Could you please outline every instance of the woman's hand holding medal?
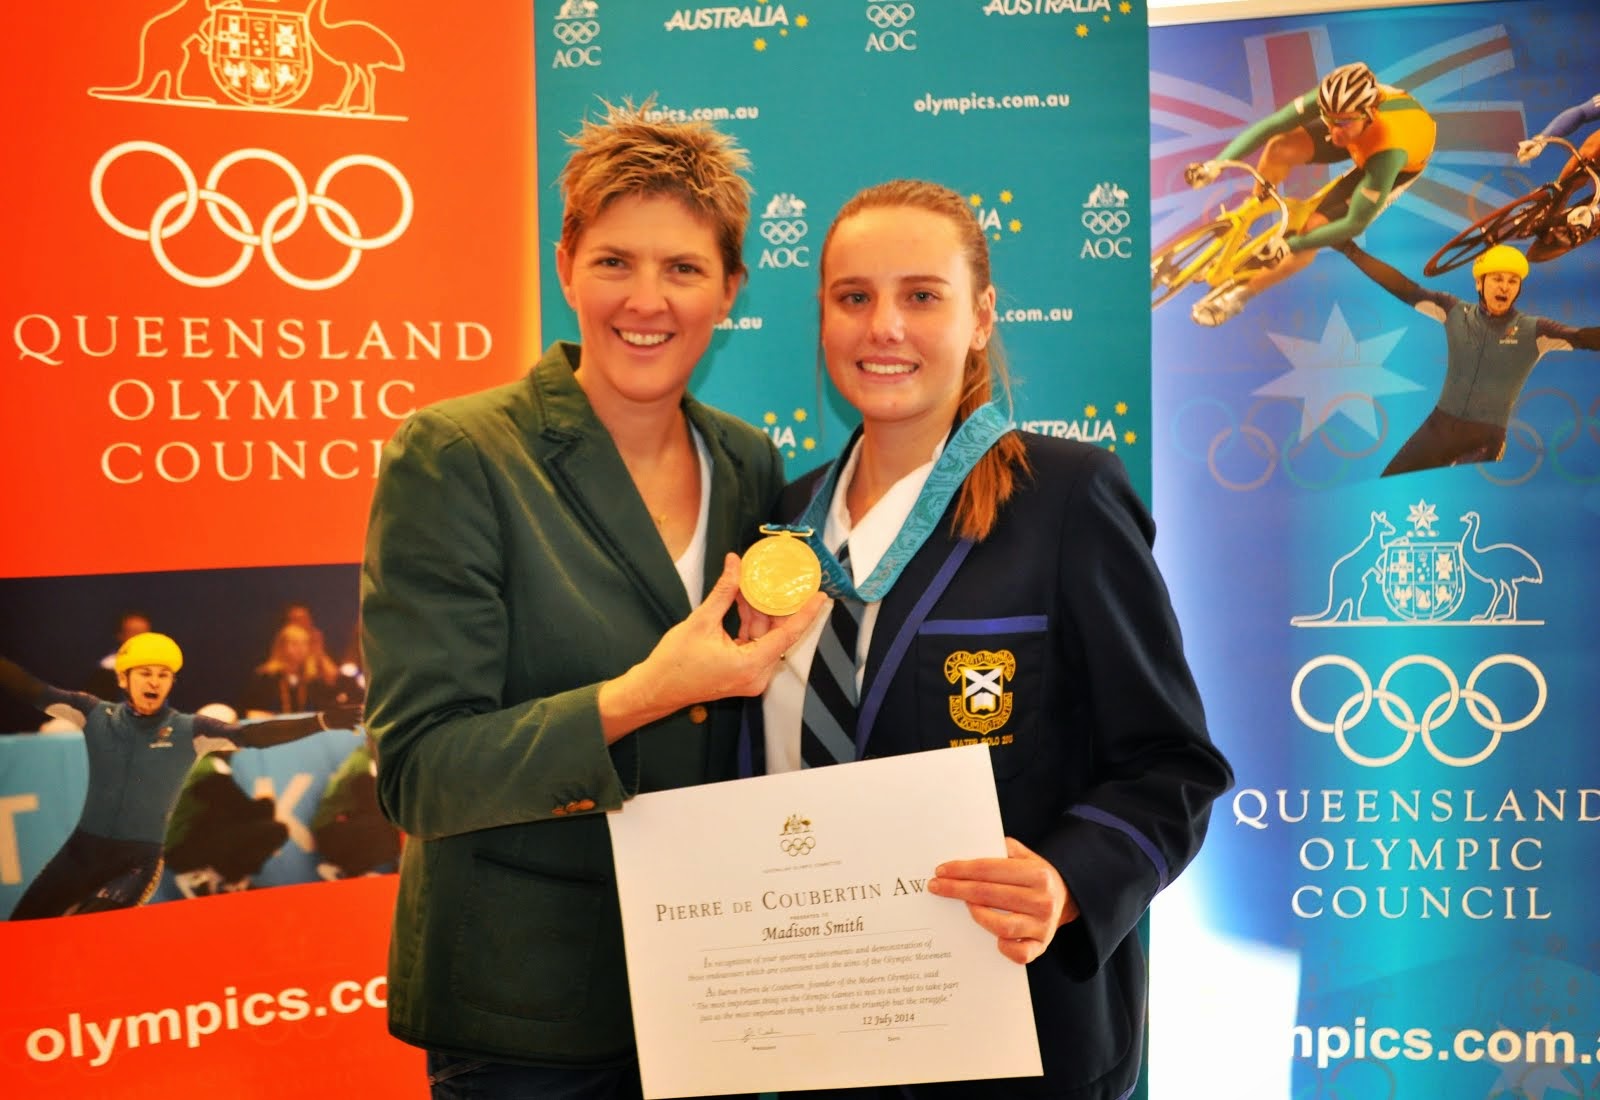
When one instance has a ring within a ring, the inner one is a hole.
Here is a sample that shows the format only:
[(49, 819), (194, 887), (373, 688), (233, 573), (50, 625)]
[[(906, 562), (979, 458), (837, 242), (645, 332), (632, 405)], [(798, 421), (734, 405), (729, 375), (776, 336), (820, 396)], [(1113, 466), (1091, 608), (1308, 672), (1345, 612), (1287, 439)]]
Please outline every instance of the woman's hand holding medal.
[(747, 598), (739, 600), (741, 625), (738, 639), (729, 636), (722, 622), (740, 595), (743, 568), (739, 556), (729, 553), (722, 574), (701, 604), (688, 617), (666, 632), (648, 656), (620, 676), (601, 685), (599, 696), (600, 716), (607, 744), (642, 726), (693, 705), (722, 698), (758, 696), (771, 680), (788, 648), (806, 632), (828, 601), (813, 585), (810, 594), (802, 596), (791, 614), (780, 616), (767, 612), (748, 613)]

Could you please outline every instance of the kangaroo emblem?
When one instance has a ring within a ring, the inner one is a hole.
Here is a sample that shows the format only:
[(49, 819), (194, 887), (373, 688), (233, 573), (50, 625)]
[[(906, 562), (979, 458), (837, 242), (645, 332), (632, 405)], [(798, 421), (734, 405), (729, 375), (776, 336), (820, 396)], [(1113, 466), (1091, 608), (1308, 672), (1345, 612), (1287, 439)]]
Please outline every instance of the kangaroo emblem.
[(1384, 616), (1364, 614), (1363, 604), (1368, 594), (1370, 581), (1382, 579), (1382, 567), (1378, 562), (1396, 530), (1387, 518), (1386, 512), (1370, 512), (1369, 532), (1356, 547), (1338, 559), (1330, 569), (1327, 604), (1323, 610), (1314, 614), (1292, 616), (1291, 623), (1296, 625), (1345, 621), (1383, 621)]
[(215, 97), (189, 94), (183, 90), (183, 81), (191, 59), (190, 48), (197, 45), (202, 56), (210, 53), (212, 12), (218, 8), (241, 8), (241, 0), (180, 0), (176, 4), (150, 18), (141, 30), (138, 72), (134, 80), (122, 86), (89, 88), (89, 94), (101, 98), (160, 99), (184, 102), (216, 103)]

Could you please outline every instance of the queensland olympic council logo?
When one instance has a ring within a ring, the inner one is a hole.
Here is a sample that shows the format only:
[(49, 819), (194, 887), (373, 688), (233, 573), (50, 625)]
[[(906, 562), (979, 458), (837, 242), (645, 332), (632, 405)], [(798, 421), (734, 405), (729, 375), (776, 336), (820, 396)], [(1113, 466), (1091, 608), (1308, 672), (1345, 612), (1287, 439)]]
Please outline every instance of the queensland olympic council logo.
[(552, 69), (599, 67), (602, 63), (602, 47), (595, 43), (602, 29), (599, 19), (599, 5), (597, 0), (563, 0), (556, 14), (552, 33), (559, 45), (552, 58)]
[[(324, 290), (340, 285), (353, 273), (363, 253), (392, 244), (408, 228), (414, 209), (413, 193), (403, 174), (381, 157), (355, 153), (336, 159), (325, 168), (310, 189), (295, 164), (274, 151), (253, 148), (237, 150), (220, 158), (207, 174), (202, 187), (190, 166), (173, 150), (152, 141), (128, 141), (111, 148), (98, 160), (91, 177), (91, 194), (96, 211), (114, 231), (133, 240), (148, 241), (157, 263), (177, 281), (195, 288), (225, 286), (245, 271), (258, 248), (270, 270), (286, 283), (304, 290)], [(105, 175), (124, 155), (152, 153), (175, 167), (184, 185), (157, 205), (144, 226), (128, 224), (111, 212), (104, 193)], [(399, 193), (401, 209), (393, 224), (377, 236), (364, 236), (350, 208), (326, 194), (327, 187), (346, 169), (360, 166), (373, 167), (388, 177)], [(164, 242), (189, 226), (201, 201), (214, 227), (241, 247), (235, 262), (217, 275), (197, 275), (181, 269), (167, 253)], [(223, 176), (233, 165), (256, 160), (275, 166), (287, 177), (292, 194), (275, 204), (257, 228), (240, 203), (219, 189)], [(275, 248), (302, 228), (313, 208), (322, 230), (351, 252), (345, 262), (329, 276), (307, 279), (285, 268)]]
[(816, 840), (811, 831), (811, 821), (798, 814), (791, 814), (786, 820), (781, 831), (779, 845), (781, 851), (792, 857), (796, 857), (807, 854), (816, 847)]
[(1129, 194), (1123, 187), (1111, 181), (1103, 181), (1094, 187), (1082, 207), (1080, 222), (1089, 235), (1083, 242), (1080, 252), (1080, 259), (1098, 260), (1119, 259), (1131, 259), (1133, 254), (1131, 237), (1127, 233), (1131, 225), (1132, 216), (1128, 208)]
[(805, 218), (806, 203), (792, 193), (780, 191), (772, 197), (762, 213), (759, 228), (760, 235), (766, 242), (757, 265), (759, 269), (774, 268), (805, 268), (810, 266), (810, 247), (801, 243), (808, 234), (808, 224)]
[[(1435, 656), (1415, 654), (1398, 659), (1386, 669), (1375, 688), (1361, 664), (1344, 656), (1331, 654), (1308, 661), (1297, 674), (1291, 688), (1291, 701), (1297, 717), (1308, 727), (1320, 733), (1332, 733), (1342, 753), (1355, 764), (1371, 768), (1385, 767), (1405, 756), (1419, 733), (1427, 750), (1438, 762), (1454, 767), (1471, 767), (1488, 758), (1497, 749), (1502, 735), (1526, 728), (1542, 713), (1548, 698), (1547, 684), (1539, 668), (1527, 658), (1513, 654), (1499, 654), (1486, 658), (1473, 668), (1463, 687), (1450, 667)], [(1523, 716), (1507, 722), (1497, 704), (1477, 686), (1486, 671), (1504, 665), (1520, 669), (1530, 677), (1536, 696)], [(1339, 705), (1330, 722), (1312, 716), (1301, 696), (1308, 678), (1324, 667), (1344, 668), (1356, 677), (1358, 688)], [(1369, 716), (1374, 699), (1391, 727), (1403, 735), (1397, 748), (1383, 756), (1368, 756), (1351, 747), (1348, 734)], [(1433, 735), (1450, 722), (1463, 702), (1468, 715), (1489, 735), (1483, 747), (1471, 755), (1458, 756), (1441, 749)], [(1434, 669), (1444, 681), (1444, 689), (1423, 707), (1420, 719), (1412, 705), (1390, 687), (1398, 673), (1412, 665)]]
[(865, 8), (865, 17), (875, 30), (869, 31), (865, 47), (865, 52), (911, 52), (917, 50), (917, 32), (912, 25), (917, 13), (914, 4), (903, 2), (869, 2)]

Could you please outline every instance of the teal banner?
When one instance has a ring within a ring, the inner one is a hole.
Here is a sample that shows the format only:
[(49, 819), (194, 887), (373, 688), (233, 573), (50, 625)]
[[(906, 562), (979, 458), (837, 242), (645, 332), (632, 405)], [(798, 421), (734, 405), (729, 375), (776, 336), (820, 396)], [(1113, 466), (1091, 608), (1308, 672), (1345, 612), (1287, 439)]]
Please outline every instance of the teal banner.
[(898, 177), (924, 177), (966, 194), (990, 238), (1003, 344), (1013, 370), (1016, 420), (1027, 430), (1087, 440), (1118, 451), (1143, 489), (1149, 485), (1148, 313), (1142, 301), (1148, 196), (1144, 153), (1147, 32), (1144, 4), (1106, 0), (945, 0), (917, 3), (833, 1), (685, 7), (670, 3), (571, 0), (538, 6), (535, 14), (543, 339), (576, 338), (577, 327), (554, 278), (553, 254), (562, 212), (555, 180), (582, 117), (599, 118), (605, 101), (654, 99), (663, 116), (711, 120), (751, 152), (755, 193), (744, 255), (751, 277), (692, 384), (696, 396), (766, 429), (796, 475), (837, 454), (853, 424), (850, 412), (822, 379), (816, 350), (819, 246), (839, 205), (863, 186)]

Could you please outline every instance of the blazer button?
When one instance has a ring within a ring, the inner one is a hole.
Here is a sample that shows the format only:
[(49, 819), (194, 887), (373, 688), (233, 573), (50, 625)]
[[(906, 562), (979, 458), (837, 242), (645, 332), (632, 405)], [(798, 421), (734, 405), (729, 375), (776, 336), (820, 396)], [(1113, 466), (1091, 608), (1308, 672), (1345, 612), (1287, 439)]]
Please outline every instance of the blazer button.
[(703, 724), (707, 721), (709, 714), (708, 708), (702, 704), (695, 704), (689, 709), (688, 716), (691, 721), (696, 724)]

